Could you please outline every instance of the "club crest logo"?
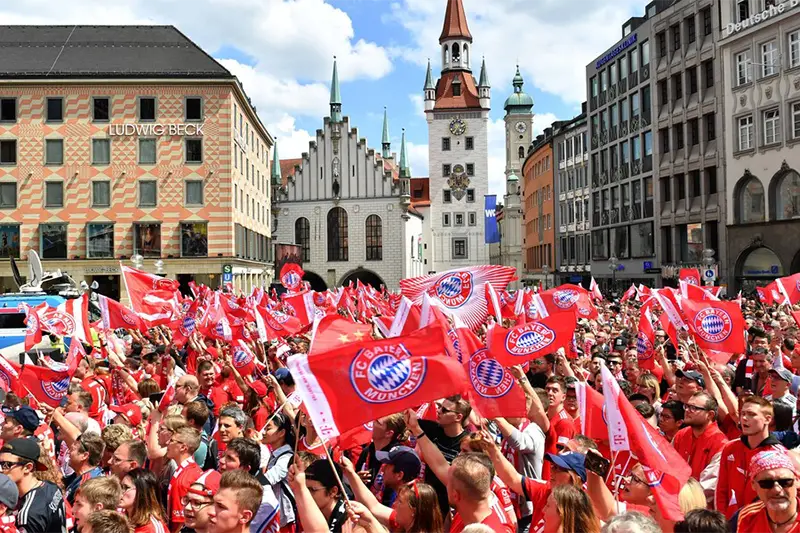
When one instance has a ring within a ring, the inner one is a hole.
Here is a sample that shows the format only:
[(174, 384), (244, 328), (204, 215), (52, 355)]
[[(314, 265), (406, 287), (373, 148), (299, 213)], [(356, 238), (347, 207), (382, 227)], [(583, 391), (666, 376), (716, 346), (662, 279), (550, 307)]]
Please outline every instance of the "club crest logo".
[(663, 481), (664, 477), (664, 473), (646, 468), (644, 468), (645, 474), (645, 480), (650, 487), (656, 487), (661, 485)]
[(700, 284), (698, 279), (694, 276), (691, 275), (687, 277), (686, 276), (685, 281), (686, 283), (692, 285), (699, 286)]
[(246, 340), (250, 339), (251, 337), (251, 333), (249, 329), (245, 326), (240, 328), (241, 336)]
[(438, 298), (446, 306), (451, 309), (458, 308), (465, 304), (469, 299), (473, 291), (473, 285), (472, 274), (468, 272), (454, 272), (446, 275), (439, 279), (431, 290), (432, 294)]
[(284, 302), (284, 308), (288, 314), (295, 316), (297, 316), (297, 313), (293, 305), (288, 302)]
[(426, 361), (422, 359), (414, 360), (410, 359), (410, 354), (403, 345), (392, 345), (388, 344), (367, 349), (360, 350), (350, 365), (350, 378), (352, 386), (361, 399), (372, 404), (381, 404), (403, 399), (413, 394), (421, 385), (426, 374)]
[(553, 293), (553, 301), (556, 306), (563, 309), (568, 309), (575, 305), (580, 298), (580, 294), (574, 289), (561, 289), (563, 290), (558, 290)]
[(370, 422), (363, 424), (363, 428), (368, 431), (373, 431), (374, 423), (375, 422), (371, 421)]
[(486, 398), (498, 398), (503, 396), (510, 391), (514, 383), (514, 379), (512, 375), (504, 369), (505, 368), (489, 355), (488, 350), (484, 348), (479, 350), (470, 357), (469, 364), (469, 378), (476, 392), (480, 395)]
[(181, 322), (179, 326), (179, 330), (183, 336), (188, 337), (194, 332), (196, 324), (195, 317), (194, 313), (188, 311), (185, 316)]
[(73, 318), (69, 315), (56, 311), (55, 311), (48, 314), (43, 321), (45, 329), (57, 334), (69, 336), (74, 332), (76, 324)]
[(216, 323), (214, 330), (217, 336), (221, 338), (225, 338), (225, 333), (227, 328), (228, 330), (229, 326), (229, 325), (224, 319)]
[(120, 310), (120, 314), (123, 321), (127, 324), (136, 327), (137, 323), (138, 316), (131, 311), (124, 308)]
[(9, 377), (4, 370), (0, 370), (0, 383), (3, 383), (0, 386), (4, 391), (8, 391), (13, 390), (11, 385), (11, 381)]
[(250, 364), (254, 361), (254, 355), (248, 350), (239, 347), (234, 349), (233, 354), (232, 361), (235, 368), (240, 369), (245, 367)]
[(290, 270), (284, 274), (281, 278), (281, 282), (287, 289), (294, 290), (299, 287), (301, 282), (301, 278), (296, 271)]
[(39, 322), (38, 317), (32, 312), (27, 315), (26, 335), (32, 335), (36, 333), (39, 329)]
[(527, 308), (526, 313), (527, 317), (531, 319), (536, 320), (540, 318), (539, 310), (537, 306), (533, 303), (531, 303)]
[(644, 360), (649, 359), (653, 357), (654, 347), (648, 336), (643, 333), (644, 332), (639, 332), (637, 336), (637, 352), (639, 360)]
[(326, 301), (326, 297), (324, 293), (315, 293), (313, 297), (313, 300), (316, 306), (325, 306), (327, 302)]
[(729, 314), (724, 310), (715, 308), (702, 309), (694, 318), (694, 328), (700, 338), (709, 343), (717, 343), (722, 342), (729, 337), (732, 332), (733, 328), (732, 320)]
[(453, 345), (457, 358), (460, 363), (463, 362), (463, 353), (461, 349), (460, 342), (456, 331), (452, 329), (448, 329), (447, 334), (449, 338)]
[(326, 316), (326, 314), (325, 310), (321, 308), (315, 307), (314, 314), (315, 319), (321, 320), (322, 319)]
[(530, 323), (521, 328), (516, 328), (509, 331), (506, 337), (505, 344), (506, 351), (513, 355), (520, 356), (526, 356), (543, 350), (555, 342), (556, 338), (555, 332), (548, 327), (540, 323)]
[(173, 280), (159, 277), (153, 280), (153, 289), (158, 290), (162, 290), (171, 291), (175, 290), (175, 284)]
[(240, 305), (234, 301), (232, 300), (228, 300), (228, 305), (230, 309), (230, 310), (234, 311), (240, 309)]
[(67, 377), (59, 381), (54, 382), (44, 381), (42, 383), (42, 390), (48, 397), (56, 401), (60, 401), (66, 394), (70, 383), (70, 378)]

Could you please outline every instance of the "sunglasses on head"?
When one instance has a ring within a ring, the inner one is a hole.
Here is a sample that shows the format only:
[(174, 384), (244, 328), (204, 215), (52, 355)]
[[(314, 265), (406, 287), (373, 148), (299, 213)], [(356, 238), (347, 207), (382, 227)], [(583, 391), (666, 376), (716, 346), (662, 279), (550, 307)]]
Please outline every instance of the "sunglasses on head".
[(784, 478), (780, 479), (768, 479), (756, 481), (760, 488), (765, 489), (772, 489), (776, 483), (782, 488), (788, 488), (793, 486), (795, 479), (793, 478)]

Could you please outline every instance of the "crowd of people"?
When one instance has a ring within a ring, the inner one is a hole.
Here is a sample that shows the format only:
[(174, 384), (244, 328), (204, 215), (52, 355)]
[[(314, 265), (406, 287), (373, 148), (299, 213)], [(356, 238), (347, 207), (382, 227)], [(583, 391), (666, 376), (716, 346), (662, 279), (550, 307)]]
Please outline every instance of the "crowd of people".
[[(597, 300), (595, 318), (577, 320), (572, 353), (561, 350), (507, 369), (525, 396), (525, 416), (483, 418), (466, 394), (443, 397), (420, 409), (407, 409), (372, 421), (369, 427), (330, 442), (320, 437), (285, 360), (310, 349), (311, 332), (295, 333), (275, 342), (244, 341), (259, 360), (258, 370), (243, 376), (235, 364), (232, 346), (194, 331), (180, 348), (173, 341), (174, 331), (163, 325), (140, 331), (115, 331), (115, 343), (100, 335), (74, 369), (69, 388), (58, 408), (11, 390), (4, 396), (0, 434), (0, 533), (80, 532), (101, 533), (371, 532), (670, 533), (799, 533), (797, 397), (800, 386), (800, 333), (788, 306), (764, 306), (756, 299), (739, 299), (746, 326), (746, 350), (722, 361), (699, 348), (686, 331), (666, 332), (655, 319), (654, 361), (642, 366), (637, 341), (643, 297), (623, 301)], [(586, 388), (603, 394), (605, 370), (611, 373), (625, 399), (686, 463), (692, 474), (676, 496), (682, 520), (665, 513), (652, 470), (631, 453), (618, 452), (607, 434), (586, 431)], [(482, 340), (496, 321), (490, 316), (477, 332)], [(373, 326), (372, 337), (381, 337), (381, 329)], [(338, 313), (353, 318), (343, 305)], [(513, 328), (513, 318), (500, 325)]]

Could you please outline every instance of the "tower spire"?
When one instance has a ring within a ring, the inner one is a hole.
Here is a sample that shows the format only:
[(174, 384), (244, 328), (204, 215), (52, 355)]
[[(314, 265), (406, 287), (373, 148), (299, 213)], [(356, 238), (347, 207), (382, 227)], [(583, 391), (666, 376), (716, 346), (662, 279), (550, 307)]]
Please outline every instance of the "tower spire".
[(443, 28), (439, 41), (441, 45), (445, 40), (454, 39), (458, 39), (465, 40), (471, 43), (472, 37), (468, 27), (467, 21), (463, 5), (462, 0), (448, 0)]
[(435, 86), (433, 85), (430, 59), (428, 59), (427, 70), (425, 82), (424, 90), (435, 90)]
[(391, 144), (390, 139), (388, 119), (388, 115), (386, 107), (384, 107), (383, 131), (382, 136), (382, 158), (391, 158)]
[(400, 168), (400, 178), (411, 178), (411, 173), (410, 169), (408, 166), (408, 160), (407, 147), (405, 137), (405, 130), (404, 127), (402, 131), (401, 144), (401, 150), (399, 166)]
[(479, 84), (478, 87), (484, 87), (489, 88), (491, 87), (488, 78), (488, 72), (486, 67), (485, 56), (482, 61)]
[(341, 112), (342, 104), (339, 83), (337, 63), (336, 56), (334, 56), (333, 70), (330, 95), (331, 121), (334, 122), (342, 122), (342, 116)]
[(275, 140), (271, 173), (271, 178), (273, 186), (281, 186), (281, 182), (280, 165), (278, 154), (278, 148), (277, 137)]

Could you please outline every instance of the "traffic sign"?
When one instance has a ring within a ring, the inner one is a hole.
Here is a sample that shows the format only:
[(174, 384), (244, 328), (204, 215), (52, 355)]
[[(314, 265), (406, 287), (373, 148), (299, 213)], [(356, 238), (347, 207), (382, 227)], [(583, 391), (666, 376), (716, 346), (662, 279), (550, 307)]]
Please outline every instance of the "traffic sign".
[(233, 273), (233, 269), (232, 265), (228, 264), (224, 264), (222, 270), (223, 274), (231, 274)]
[(716, 278), (716, 273), (714, 268), (708, 268), (703, 271), (703, 277), (704, 281), (708, 281), (713, 282)]
[(233, 273), (231, 272), (223, 272), (223, 283), (232, 283), (233, 281)]

